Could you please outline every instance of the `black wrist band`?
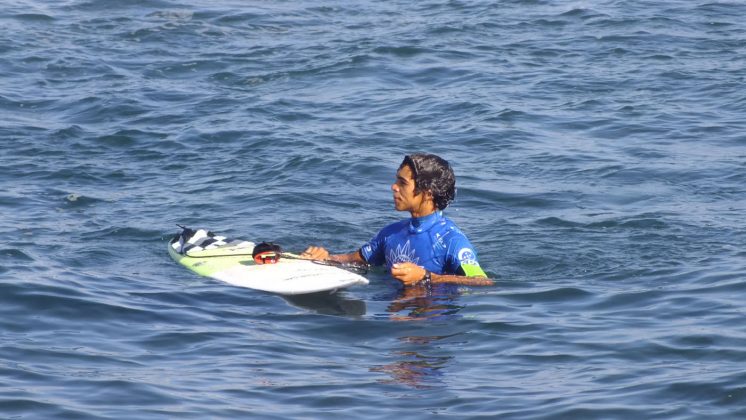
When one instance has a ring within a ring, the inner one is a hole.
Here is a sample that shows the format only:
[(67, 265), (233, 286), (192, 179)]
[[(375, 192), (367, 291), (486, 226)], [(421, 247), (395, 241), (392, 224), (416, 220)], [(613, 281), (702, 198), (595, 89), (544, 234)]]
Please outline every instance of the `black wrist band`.
[(432, 274), (430, 271), (426, 270), (425, 269), (425, 274), (422, 280), (420, 281), (428, 288), (432, 287), (431, 286), (432, 280), (431, 276)]

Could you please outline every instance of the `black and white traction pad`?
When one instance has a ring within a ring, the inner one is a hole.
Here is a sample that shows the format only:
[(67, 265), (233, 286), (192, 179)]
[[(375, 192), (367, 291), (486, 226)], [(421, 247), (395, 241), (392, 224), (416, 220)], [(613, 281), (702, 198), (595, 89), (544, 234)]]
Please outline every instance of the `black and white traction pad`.
[(178, 254), (186, 255), (190, 252), (196, 252), (218, 248), (218, 247), (229, 246), (240, 248), (253, 248), (255, 244), (253, 242), (241, 240), (230, 240), (223, 236), (217, 235), (205, 229), (199, 229), (195, 230), (179, 225), (183, 230), (172, 239), (171, 245)]

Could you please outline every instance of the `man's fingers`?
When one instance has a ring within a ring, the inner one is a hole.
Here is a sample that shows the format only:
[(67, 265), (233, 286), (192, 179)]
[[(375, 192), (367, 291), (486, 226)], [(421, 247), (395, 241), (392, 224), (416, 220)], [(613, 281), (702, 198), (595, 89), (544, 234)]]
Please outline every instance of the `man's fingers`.
[(301, 252), (301, 257), (309, 259), (317, 259), (322, 260), (328, 258), (329, 254), (323, 247), (312, 246), (308, 248), (302, 253)]

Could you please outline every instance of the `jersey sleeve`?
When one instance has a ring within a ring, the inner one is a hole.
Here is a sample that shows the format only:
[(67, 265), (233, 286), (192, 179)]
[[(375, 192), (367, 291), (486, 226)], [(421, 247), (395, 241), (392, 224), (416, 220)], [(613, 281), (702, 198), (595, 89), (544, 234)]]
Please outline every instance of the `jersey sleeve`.
[(449, 271), (455, 274), (471, 277), (488, 277), (479, 264), (477, 254), (474, 248), (466, 237), (462, 234), (456, 234), (452, 239), (449, 244), (447, 252), (446, 260)]
[(375, 236), (360, 248), (360, 253), (362, 256), (369, 264), (379, 266), (385, 264), (385, 245), (386, 229), (384, 228)]

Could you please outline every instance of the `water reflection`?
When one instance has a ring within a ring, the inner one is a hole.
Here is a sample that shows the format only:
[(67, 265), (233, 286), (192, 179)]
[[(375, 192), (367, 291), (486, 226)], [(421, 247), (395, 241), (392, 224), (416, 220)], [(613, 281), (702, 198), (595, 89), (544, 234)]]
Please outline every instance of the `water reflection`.
[[(450, 335), (403, 336), (397, 338), (404, 348), (394, 351), (390, 354), (397, 360), (388, 364), (372, 367), (370, 371), (386, 373), (390, 378), (378, 381), (382, 383), (395, 383), (419, 389), (435, 387), (443, 383), (443, 370), (455, 357), (451, 354), (443, 355), (444, 345), (443, 341), (457, 334)], [(438, 288), (429, 289), (417, 287), (408, 288), (401, 290), (399, 296), (386, 308), (390, 320), (401, 322), (447, 321), (460, 318), (459, 311), (464, 307), (456, 303), (459, 296), (458, 288), (447, 286)], [(430, 354), (437, 350), (437, 355)]]
[(341, 292), (336, 293), (320, 292), (319, 293), (283, 296), (286, 301), (295, 306), (306, 310), (310, 310), (322, 315), (354, 316), (363, 316), (366, 312), (366, 305), (364, 301), (352, 298)]
[(394, 299), (387, 309), (390, 319), (397, 321), (426, 321), (454, 319), (461, 316), (457, 314), (463, 307), (456, 304), (457, 299), (459, 295), (458, 289), (449, 285), (440, 285), (431, 289), (423, 287), (411, 287), (402, 289), (398, 297)]
[(386, 365), (373, 367), (370, 371), (377, 372), (382, 372), (389, 375), (391, 379), (385, 379), (378, 381), (381, 383), (396, 383), (419, 389), (431, 388), (442, 383), (442, 375), (441, 371), (454, 356), (426, 356), (414, 351), (399, 351), (392, 353), (398, 358), (404, 359)]

